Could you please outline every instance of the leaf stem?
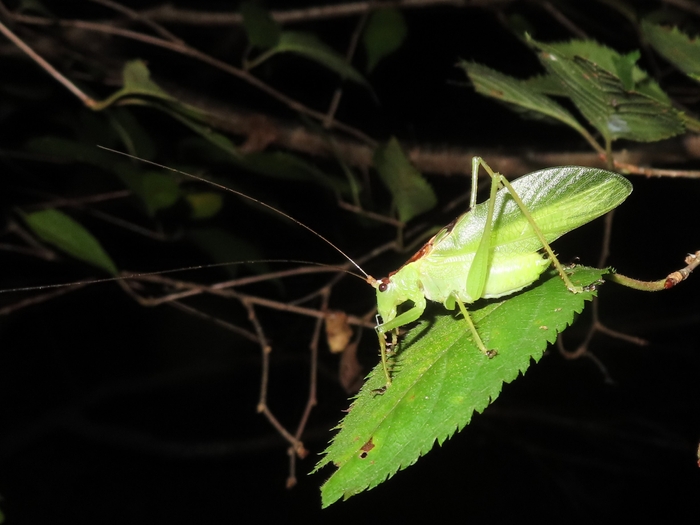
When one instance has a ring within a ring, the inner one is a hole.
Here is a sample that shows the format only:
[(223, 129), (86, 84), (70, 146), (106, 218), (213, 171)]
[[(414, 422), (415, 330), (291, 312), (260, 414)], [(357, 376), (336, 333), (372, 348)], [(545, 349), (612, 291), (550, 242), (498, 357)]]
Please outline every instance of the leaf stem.
[(611, 281), (636, 290), (652, 292), (670, 289), (689, 277), (690, 273), (700, 265), (700, 250), (693, 254), (689, 254), (685, 260), (686, 266), (677, 271), (673, 272), (666, 277), (656, 281), (643, 281), (632, 278), (616, 273), (611, 273), (604, 276), (605, 280)]

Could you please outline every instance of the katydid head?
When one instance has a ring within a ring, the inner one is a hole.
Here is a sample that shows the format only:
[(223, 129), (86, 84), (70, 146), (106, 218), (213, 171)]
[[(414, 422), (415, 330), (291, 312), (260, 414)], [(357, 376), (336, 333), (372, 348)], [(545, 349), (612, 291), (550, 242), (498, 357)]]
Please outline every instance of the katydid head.
[(390, 273), (389, 276), (377, 280), (369, 276), (366, 281), (376, 289), (378, 315), (382, 318), (383, 325), (389, 323), (397, 317), (397, 307), (407, 301), (412, 301), (415, 305), (424, 304), (425, 299), (419, 285), (419, 278), (415, 265), (408, 263), (395, 272)]
[(378, 280), (368, 275), (367, 282), (376, 289), (377, 303), (377, 309), (378, 313), (381, 318), (383, 323), (389, 322), (395, 318), (397, 307), (402, 301), (397, 298), (397, 289), (395, 283), (393, 283), (390, 277), (385, 277)]

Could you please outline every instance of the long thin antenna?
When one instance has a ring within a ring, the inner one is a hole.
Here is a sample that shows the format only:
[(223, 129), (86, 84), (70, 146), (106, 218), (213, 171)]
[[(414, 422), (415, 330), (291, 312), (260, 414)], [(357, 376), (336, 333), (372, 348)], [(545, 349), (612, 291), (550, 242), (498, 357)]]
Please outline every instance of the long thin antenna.
[(199, 176), (195, 175), (170, 167), (126, 153), (99, 145), (96, 147), (114, 153), (148, 164), (204, 182), (247, 199), (265, 207), (295, 223), (304, 228), (325, 242), (337, 251), (358, 269), (367, 279), (369, 276), (357, 263), (338, 247), (322, 235), (311, 228), (302, 222), (282, 211), (253, 197), (241, 192)]
[(328, 271), (339, 271), (344, 272), (361, 280), (367, 282), (365, 278), (344, 268), (327, 264), (302, 260), (284, 259), (261, 259), (256, 260), (227, 262), (206, 264), (166, 270), (125, 274), (117, 276), (90, 280), (88, 281), (76, 281), (65, 283), (42, 285), (37, 285), (0, 290), (0, 294), (41, 290), (74, 286), (127, 280), (130, 279), (190, 271), (235, 265), (259, 263), (290, 263), (301, 264), (319, 267)]

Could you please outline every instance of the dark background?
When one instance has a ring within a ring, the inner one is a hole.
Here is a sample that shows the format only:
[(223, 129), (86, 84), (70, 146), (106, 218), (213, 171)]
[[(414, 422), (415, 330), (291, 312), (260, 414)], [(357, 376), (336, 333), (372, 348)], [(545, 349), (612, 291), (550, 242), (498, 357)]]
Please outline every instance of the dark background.
[[(689, 521), (696, 511), (700, 485), (696, 453), (700, 431), (698, 284), (695, 277), (672, 291), (649, 295), (607, 284), (600, 292), (601, 319), (612, 328), (649, 340), (644, 348), (597, 334), (590, 347), (596, 358), (569, 361), (552, 349), (462, 432), (380, 487), (320, 511), (319, 487), (332, 469), (307, 477), (349, 402), (337, 379), (338, 358), (322, 349), (318, 401), (303, 439), (311, 454), (298, 464), (298, 485), (287, 491), (287, 445), (256, 410), (260, 370), (259, 349), (208, 323), (167, 307), (142, 309), (113, 283), (97, 284), (38, 305), (17, 310), (0, 318), (0, 506), (9, 523), (219, 523), (263, 521), (348, 522), (395, 522), (411, 519), (462, 519), (477, 523), (535, 519), (545, 523), (662, 517), (671, 522)], [(536, 59), (502, 24), (503, 16), (523, 15), (537, 28), (536, 38), (554, 40), (572, 37), (538, 2), (493, 2), (491, 9), (440, 7), (405, 10), (409, 40), (369, 77), (380, 104), (357, 87), (348, 86), (337, 116), (381, 141), (395, 134), (404, 144), (439, 149), (484, 150), (484, 154), (588, 151), (575, 132), (522, 119), (474, 93), (454, 65), (458, 58), (473, 59), (512, 75), (525, 77), (540, 71)], [(85, 165), (47, 162), (23, 153), (27, 139), (66, 132), (65, 119), (79, 119), (89, 112), (38, 67), (2, 43), (2, 203), (7, 223), (17, 219), (15, 208), (46, 201), (49, 196), (117, 188), (119, 183), (96, 181)], [(634, 193), (616, 212), (609, 264), (637, 278), (658, 279), (681, 266), (684, 254), (698, 250), (697, 181), (633, 177)], [(293, 113), (240, 82), (184, 57), (125, 40), (81, 36), (79, 49), (60, 28), (16, 25), (12, 28), (30, 43), (60, 42), (61, 48), (45, 54), (68, 76), (89, 79), (93, 63), (118, 72), (124, 59), (145, 58), (156, 79), (298, 124)], [(242, 183), (254, 196), (279, 205), (355, 256), (393, 238), (391, 228), (361, 224), (336, 207), (335, 198), (323, 189), (295, 182), (248, 179)], [(294, 428), (304, 405), (308, 387), (308, 344), (313, 322), (287, 313), (260, 311), (274, 346), (269, 404), (282, 423)], [(261, 247), (264, 255), (337, 263), (334, 252), (300, 228), (234, 207), (218, 218), (231, 231)], [(122, 268), (134, 271), (162, 270), (209, 262), (206, 255), (186, 243), (152, 244), (84, 215), (80, 220), (91, 229)], [(337, 83), (334, 76), (299, 58), (281, 56), (258, 74), (286, 93), (323, 112)], [(85, 280), (100, 273), (67, 258), (50, 263), (5, 250), (2, 256), (3, 289)], [(640, 47), (633, 26), (602, 5), (591, 1), (585, 11), (558, 6), (592, 37), (624, 53)], [(190, 43), (237, 64), (245, 39), (238, 28), (202, 28), (174, 25), (169, 28)], [(177, 158), (177, 145), (189, 132), (146, 107), (132, 110), (156, 141), (164, 163)], [(599, 222), (577, 230), (555, 244), (561, 259), (596, 264), (603, 225)], [(295, 24), (294, 29), (310, 30), (343, 53), (358, 18), (350, 17)], [(348, 279), (333, 296), (333, 307), (360, 314), (372, 307), (373, 291)], [(104, 19), (112, 12), (89, 2), (48, 5), (61, 18)], [(258, 293), (282, 300), (300, 296), (320, 282), (304, 278), (260, 288)], [(643, 56), (641, 67), (661, 67), (664, 88), (693, 97), (698, 90), (650, 55)], [(426, 175), (444, 204), (469, 187), (466, 178)], [(225, 318), (243, 314), (239, 305), (195, 299), (191, 304)], [(389, 255), (367, 264), (370, 274), (383, 274), (398, 266), (406, 255)], [(573, 350), (585, 334), (589, 311), (564, 336)], [(366, 368), (375, 363), (372, 333), (366, 333), (360, 352)], [(215, 269), (181, 278), (211, 282), (226, 278), (225, 270)], [(230, 9), (228, 3), (180, 2), (176, 5), (205, 10)], [(3, 294), (3, 304), (13, 304), (38, 292)], [(115, 87), (84, 80), (94, 91), (106, 96)], [(435, 212), (428, 220), (446, 224), (454, 214)], [(698, 169), (698, 162), (687, 161), (664, 168)], [(661, 7), (660, 2), (636, 3), (640, 11)], [(167, 215), (158, 219), (167, 231), (174, 219)], [(268, 3), (271, 9), (292, 8), (292, 3)]]

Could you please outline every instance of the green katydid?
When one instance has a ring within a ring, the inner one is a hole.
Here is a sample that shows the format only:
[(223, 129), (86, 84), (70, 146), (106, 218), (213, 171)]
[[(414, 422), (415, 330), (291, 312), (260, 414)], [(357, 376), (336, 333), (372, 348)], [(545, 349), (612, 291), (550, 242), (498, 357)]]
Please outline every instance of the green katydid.
[[(427, 299), (442, 303), (449, 311), (458, 306), (478, 348), (487, 356), (492, 357), (498, 352), (484, 344), (464, 304), (483, 298), (496, 298), (514, 293), (533, 283), (552, 262), (572, 294), (582, 290), (573, 285), (549, 244), (562, 235), (585, 224), (617, 207), (631, 193), (631, 183), (621, 176), (607, 171), (577, 167), (552, 168), (529, 174), (510, 183), (502, 175), (495, 173), (480, 157), (474, 157), (472, 164), (472, 189), (469, 210), (442, 229), (399, 269), (378, 280), (368, 276), (367, 281), (376, 289), (378, 314), (382, 321), (376, 326), (387, 387), (392, 383), (388, 362), (386, 333), (391, 333), (391, 348), (396, 346), (398, 328), (419, 319), (425, 310)], [(480, 165), (484, 168), (492, 179), (489, 200), (477, 205), (475, 189)], [(397, 307), (410, 300), (414, 306), (397, 315)], [(544, 248), (549, 258), (543, 258), (540, 252)]]
[[(617, 207), (631, 193), (631, 184), (622, 176), (603, 170), (571, 166), (541, 170), (519, 178), (511, 184), (501, 175), (495, 172), (479, 157), (474, 157), (472, 163), (472, 186), (469, 210), (442, 229), (400, 268), (381, 279), (374, 279), (338, 247), (313, 229), (283, 212), (250, 196), (209, 180), (142, 159), (138, 160), (194, 178), (249, 199), (278, 213), (308, 230), (334, 248), (364, 274), (367, 282), (376, 289), (378, 315), (381, 320), (377, 327), (381, 359), (387, 386), (392, 383), (387, 356), (387, 333), (391, 334), (391, 347), (396, 348), (399, 328), (419, 319), (424, 312), (428, 299), (441, 303), (451, 311), (458, 305), (477, 347), (490, 358), (497, 354), (496, 349), (487, 349), (464, 304), (483, 298), (496, 298), (514, 293), (533, 283), (553, 263), (571, 293), (582, 291), (572, 284), (549, 244), (562, 235), (585, 224)], [(482, 165), (491, 178), (490, 199), (476, 205), (476, 189), (479, 169)], [(410, 300), (414, 305), (398, 314), (397, 307)], [(541, 257), (542, 248), (549, 258)]]

